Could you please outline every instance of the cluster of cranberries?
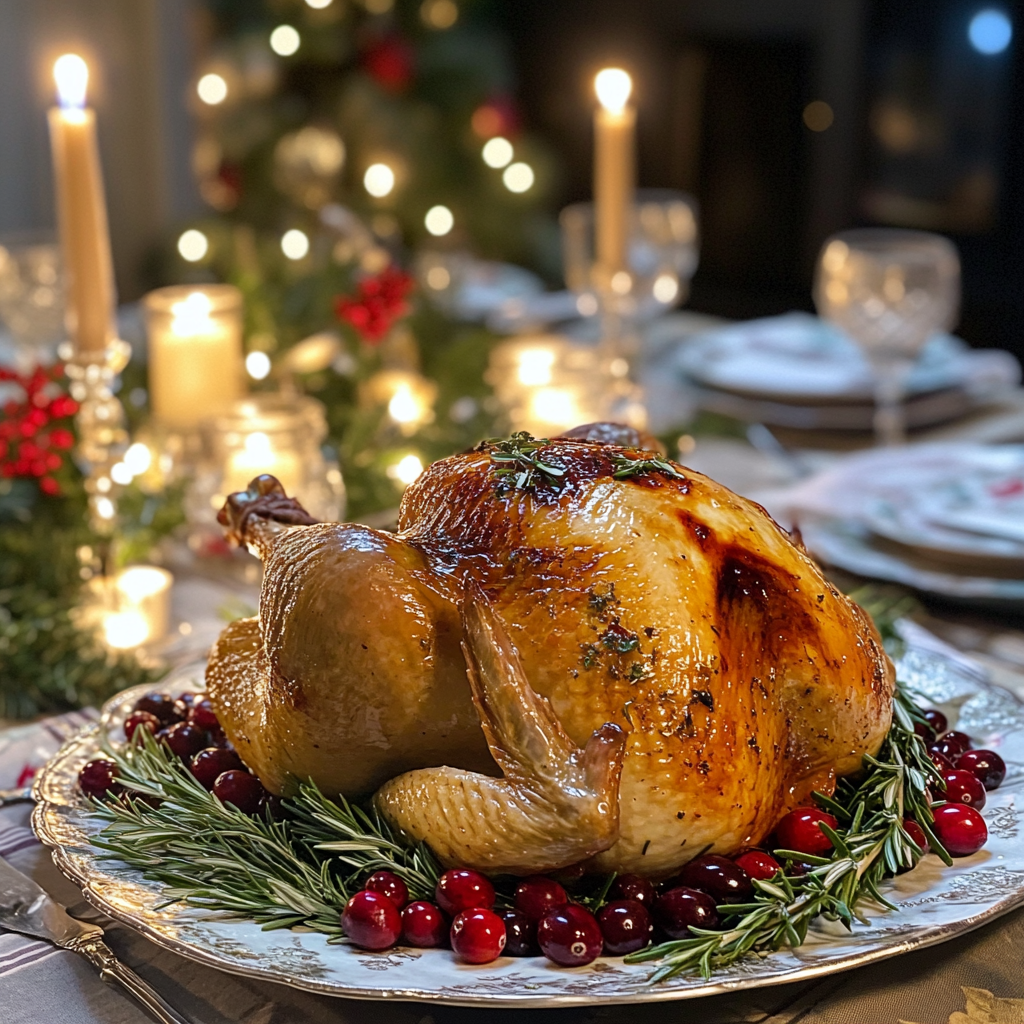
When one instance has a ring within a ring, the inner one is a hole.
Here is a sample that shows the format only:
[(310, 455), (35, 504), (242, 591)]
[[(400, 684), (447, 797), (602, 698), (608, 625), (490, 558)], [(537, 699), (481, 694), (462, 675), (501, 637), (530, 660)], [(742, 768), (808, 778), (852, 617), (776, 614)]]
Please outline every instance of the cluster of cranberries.
[(751, 877), (769, 878), (780, 868), (777, 862), (763, 851), (751, 851), (734, 860), (714, 855), (702, 856), (686, 866), (681, 874), (658, 889), (649, 879), (627, 874), (617, 877), (609, 893), (610, 900), (595, 914), (571, 898), (559, 881), (542, 875), (520, 880), (511, 907), (495, 910), (495, 888), (483, 874), (462, 867), (444, 872), (437, 885), (434, 902), (409, 902), (406, 886), (389, 871), (376, 872), (348, 903), (342, 915), (342, 925), (351, 942), (366, 949), (383, 950), (397, 943), (426, 948), (449, 945), (464, 962), (479, 964), (490, 962), (502, 954), (520, 957), (542, 954), (560, 966), (573, 967), (588, 964), (602, 954), (619, 956), (640, 950), (657, 937), (691, 937), (690, 926), (713, 928), (718, 924), (717, 904), (749, 898), (753, 892)]
[[(123, 725), (126, 738), (131, 741), (139, 728), (147, 730), (175, 755), (188, 763), (190, 771), (200, 783), (224, 802), (247, 814), (258, 814), (268, 807), (275, 813), (277, 798), (267, 792), (257, 777), (249, 772), (225, 736), (209, 700), (201, 694), (186, 692), (176, 698), (154, 692), (139, 698)], [(108, 759), (96, 759), (86, 764), (79, 773), (79, 786), (85, 794), (100, 798), (118, 798), (125, 792), (117, 779), (116, 765)]]
[(1006, 766), (999, 754), (991, 750), (974, 748), (970, 737), (963, 732), (949, 731), (946, 716), (939, 710), (928, 710), (924, 714), (927, 724), (917, 723), (916, 730), (928, 745), (929, 756), (942, 776), (944, 787), (942, 795), (944, 802), (933, 807), (935, 835), (952, 856), (967, 856), (980, 850), (988, 838), (987, 826), (980, 812), (986, 804), (986, 792), (997, 789), (1006, 776)]

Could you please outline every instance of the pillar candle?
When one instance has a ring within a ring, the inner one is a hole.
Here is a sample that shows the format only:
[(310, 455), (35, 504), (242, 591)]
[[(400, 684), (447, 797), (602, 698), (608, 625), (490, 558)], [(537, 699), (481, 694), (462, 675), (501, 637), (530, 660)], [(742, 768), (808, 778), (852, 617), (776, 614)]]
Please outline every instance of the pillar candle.
[(595, 221), (595, 250), (597, 262), (606, 275), (610, 276), (625, 267), (635, 184), (635, 110), (628, 102), (632, 84), (629, 75), (620, 69), (610, 68), (600, 71), (595, 80), (595, 87), (600, 104), (595, 113), (594, 129), (595, 135), (594, 186)]
[(81, 353), (102, 351), (116, 336), (116, 296), (107, 217), (97, 142), (95, 113), (84, 105), (89, 71), (81, 57), (69, 54), (60, 57), (53, 67), (61, 106), (48, 112), (54, 170), (59, 228), (67, 282), (67, 326), (76, 350)]
[(147, 324), (150, 403), (155, 417), (162, 423), (177, 429), (195, 427), (204, 419), (224, 412), (245, 393), (242, 347), (242, 294), (230, 285), (205, 285), (201, 286), (172, 286), (149, 293), (144, 300)]

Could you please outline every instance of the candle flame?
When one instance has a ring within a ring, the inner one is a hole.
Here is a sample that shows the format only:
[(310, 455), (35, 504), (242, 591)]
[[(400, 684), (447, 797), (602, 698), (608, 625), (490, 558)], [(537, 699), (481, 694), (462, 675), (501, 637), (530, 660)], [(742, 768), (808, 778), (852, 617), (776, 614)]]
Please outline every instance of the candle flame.
[(599, 101), (604, 108), (612, 113), (621, 113), (629, 99), (632, 89), (632, 81), (630, 76), (625, 70), (618, 68), (605, 68), (598, 73), (595, 78), (595, 89)]
[(182, 337), (190, 337), (209, 331), (211, 325), (210, 314), (212, 310), (212, 303), (209, 297), (201, 292), (192, 292), (183, 301), (175, 303), (170, 307), (173, 315), (172, 330), (175, 335)]
[(68, 53), (58, 58), (54, 65), (53, 71), (61, 107), (65, 109), (84, 109), (89, 75), (88, 65), (80, 55)]

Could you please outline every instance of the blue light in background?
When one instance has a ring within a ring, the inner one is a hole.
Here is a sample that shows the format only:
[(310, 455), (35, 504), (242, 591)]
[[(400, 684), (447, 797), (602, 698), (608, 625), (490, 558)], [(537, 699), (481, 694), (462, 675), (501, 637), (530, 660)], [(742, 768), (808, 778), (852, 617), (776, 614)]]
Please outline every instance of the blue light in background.
[(975, 50), (986, 55), (996, 55), (1007, 49), (1012, 38), (1013, 28), (1009, 18), (1002, 10), (988, 8), (980, 11), (971, 19), (968, 29), (968, 38)]

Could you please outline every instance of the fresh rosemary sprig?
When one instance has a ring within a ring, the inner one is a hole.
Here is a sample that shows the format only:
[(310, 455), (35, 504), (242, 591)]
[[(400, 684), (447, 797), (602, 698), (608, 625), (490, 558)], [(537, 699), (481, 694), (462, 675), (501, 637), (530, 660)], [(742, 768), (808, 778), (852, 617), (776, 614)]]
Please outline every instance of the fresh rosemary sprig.
[(613, 478), (618, 479), (624, 479), (652, 472), (660, 472), (677, 479), (685, 479), (684, 475), (680, 472), (666, 459), (659, 456), (631, 459), (621, 455), (614, 455), (613, 460)]
[(440, 868), (424, 845), (404, 847), (382, 820), (342, 800), (330, 801), (312, 784), (303, 785), (295, 799), (282, 801), (287, 815), (279, 822), (263, 816), (248, 816), (222, 802), (196, 781), (181, 761), (140, 728), (142, 742), (104, 751), (117, 763), (118, 779), (130, 793), (129, 800), (95, 803), (95, 815), (108, 824), (92, 841), (95, 846), (165, 885), (165, 904), (180, 902), (254, 919), (266, 929), (304, 925), (341, 940), (340, 911), (368, 873), (385, 868), (402, 876), (414, 898), (432, 898)]
[(866, 775), (857, 787), (842, 780), (835, 798), (814, 794), (819, 804), (837, 818), (839, 826), (835, 831), (822, 824), (834, 847), (830, 857), (816, 857), (793, 851), (775, 851), (777, 858), (811, 865), (804, 874), (782, 870), (771, 881), (755, 881), (755, 897), (750, 903), (719, 906), (719, 914), (733, 919), (725, 932), (691, 928), (694, 937), (662, 943), (626, 957), (626, 963), (662, 961), (649, 980), (656, 982), (690, 969), (698, 969), (705, 978), (752, 952), (761, 952), (802, 945), (813, 920), (821, 915), (851, 927), (863, 902), (870, 902), (895, 910), (879, 890), (884, 877), (914, 865), (923, 853), (906, 831), (904, 819), (913, 819), (921, 826), (934, 852), (948, 864), (953, 863), (932, 830), (932, 815), (926, 790), (929, 783), (941, 783), (941, 777), (928, 756), (923, 740), (915, 734), (913, 724), (919, 713), (908, 696), (897, 686), (893, 723), (877, 757), (864, 757)]
[(546, 478), (548, 482), (556, 482), (566, 473), (565, 469), (542, 460), (536, 455), (537, 451), (550, 443), (548, 439), (538, 439), (524, 431), (513, 433), (508, 440), (492, 439), (485, 443), (493, 446), (489, 453), (491, 461), (500, 464), (494, 473), (503, 487), (511, 489), (528, 489), (536, 484), (539, 478)]

